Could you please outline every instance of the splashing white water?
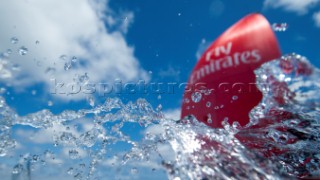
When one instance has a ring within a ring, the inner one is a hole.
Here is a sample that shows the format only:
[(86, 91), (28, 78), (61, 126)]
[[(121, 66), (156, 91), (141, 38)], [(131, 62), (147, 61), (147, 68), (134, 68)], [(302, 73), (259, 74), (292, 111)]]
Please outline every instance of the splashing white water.
[[(20, 116), (6, 104), (5, 98), (0, 97), (0, 140), (1, 172), (4, 176), (14, 179), (34, 179), (49, 178), (51, 173), (72, 179), (104, 179), (108, 177), (137, 179), (157, 177), (174, 179), (282, 179), (296, 177), (319, 176), (319, 159), (320, 155), (319, 130), (319, 97), (318, 92), (320, 85), (318, 78), (320, 74), (318, 70), (310, 65), (306, 59), (298, 55), (293, 54), (265, 64), (256, 72), (258, 85), (264, 96), (262, 102), (250, 112), (251, 122), (245, 127), (240, 127), (238, 123), (229, 124), (227, 120), (223, 123), (225, 129), (213, 129), (199, 122), (191, 116), (188, 118), (177, 121), (165, 118), (159, 110), (155, 110), (146, 100), (142, 99), (124, 104), (117, 98), (109, 98), (102, 104), (94, 106), (90, 109), (83, 109), (75, 111), (66, 110), (59, 114), (54, 114), (46, 109), (24, 116)], [(33, 146), (37, 146), (37, 142), (48, 143), (31, 152), (29, 150)], [(129, 131), (145, 132), (141, 135), (134, 135)], [(18, 133), (24, 128), (22, 139)]]

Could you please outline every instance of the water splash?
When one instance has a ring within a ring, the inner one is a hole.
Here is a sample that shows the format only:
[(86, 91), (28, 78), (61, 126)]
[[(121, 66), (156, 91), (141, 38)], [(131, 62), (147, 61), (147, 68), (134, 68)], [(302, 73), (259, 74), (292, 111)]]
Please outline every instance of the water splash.
[[(20, 117), (6, 102), (4, 98), (0, 96), (0, 152), (2, 164), (9, 163), (13, 177), (20, 175), (29, 177), (47, 172), (78, 179), (103, 179), (107, 177), (122, 176), (139, 179), (156, 177), (155, 175), (166, 175), (171, 179), (289, 179), (295, 177), (319, 176), (320, 145), (319, 140), (319, 97), (318, 93), (320, 85), (318, 78), (320, 74), (318, 70), (310, 65), (304, 57), (292, 54), (265, 64), (256, 72), (259, 88), (263, 93), (264, 97), (260, 104), (250, 112), (251, 122), (243, 128), (236, 122), (229, 124), (227, 116), (223, 124), (224, 129), (213, 129), (199, 122), (193, 116), (177, 121), (165, 118), (161, 111), (162, 107), (155, 110), (145, 99), (139, 99), (135, 102), (123, 103), (119, 98), (107, 98), (103, 104), (95, 104), (89, 109), (81, 109), (76, 111), (66, 110), (58, 114), (54, 114), (46, 109)], [(22, 151), (25, 140), (34, 143), (46, 142), (45, 149), (35, 152)], [(35, 133), (23, 134), (23, 139), (19, 138), (17, 129), (21, 126), (31, 130)], [(128, 132), (137, 127), (142, 131), (142, 135), (133, 135)], [(16, 160), (10, 159), (12, 152), (18, 153)], [(208, 113), (208, 121), (212, 121), (212, 117)], [(217, 108), (223, 108), (223, 105), (216, 105)], [(84, 83), (78, 76), (77, 81)], [(117, 149), (121, 143), (121, 149)]]

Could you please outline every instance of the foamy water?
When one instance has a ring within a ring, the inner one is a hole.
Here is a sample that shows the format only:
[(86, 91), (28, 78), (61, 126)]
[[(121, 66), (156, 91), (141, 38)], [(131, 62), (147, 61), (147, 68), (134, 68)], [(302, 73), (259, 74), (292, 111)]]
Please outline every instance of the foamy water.
[[(0, 160), (0, 174), (5, 179), (140, 179), (147, 178), (160, 179), (167, 178), (176, 180), (181, 179), (282, 179), (295, 177), (320, 176), (319, 165), (320, 152), (319, 131), (319, 90), (320, 84), (319, 77), (319, 70), (313, 67), (305, 58), (295, 54), (291, 54), (280, 59), (265, 64), (256, 72), (259, 88), (263, 93), (264, 97), (261, 103), (250, 112), (251, 122), (245, 127), (240, 127), (237, 123), (229, 124), (225, 120), (223, 129), (212, 129), (190, 117), (179, 121), (166, 118), (161, 111), (154, 109), (144, 98), (125, 104), (118, 98), (107, 98), (103, 104), (97, 105), (89, 109), (81, 109), (76, 111), (66, 110), (59, 114), (54, 114), (46, 109), (24, 116), (20, 116), (7, 104), (4, 98), (0, 96)], [(3, 66), (1, 72), (1, 77), (11, 73), (9, 69)]]

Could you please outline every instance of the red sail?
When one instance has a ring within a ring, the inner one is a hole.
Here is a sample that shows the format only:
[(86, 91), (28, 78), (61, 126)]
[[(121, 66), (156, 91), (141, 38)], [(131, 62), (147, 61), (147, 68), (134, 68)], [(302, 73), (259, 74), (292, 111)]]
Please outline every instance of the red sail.
[(182, 108), (181, 118), (189, 115), (193, 115), (199, 120), (212, 127), (221, 129), (223, 120), (228, 120), (229, 124), (237, 120), (243, 126), (249, 122), (249, 112), (262, 100), (262, 93), (258, 90), (256, 86), (254, 70), (262, 64), (266, 62), (280, 57), (281, 53), (277, 41), (268, 21), (260, 14), (250, 14), (242, 19), (227, 30), (207, 49), (198, 62), (191, 74), (184, 94)]

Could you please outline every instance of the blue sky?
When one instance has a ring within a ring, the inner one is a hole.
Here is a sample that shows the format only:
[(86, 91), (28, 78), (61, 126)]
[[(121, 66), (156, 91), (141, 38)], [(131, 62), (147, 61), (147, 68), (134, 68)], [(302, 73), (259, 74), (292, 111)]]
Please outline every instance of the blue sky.
[[(74, 96), (67, 96), (63, 94), (52, 94), (51, 90), (55, 87), (52, 78), (65, 83), (79, 81), (79, 76), (88, 75), (90, 83), (114, 83), (116, 79), (125, 82), (136, 83), (140, 80), (150, 83), (181, 83), (186, 82), (194, 66), (197, 62), (197, 56), (212, 42), (231, 25), (249, 13), (260, 12), (272, 23), (286, 23), (290, 26), (286, 32), (276, 32), (283, 54), (295, 52), (305, 56), (316, 66), (320, 68), (320, 52), (318, 48), (320, 44), (320, 0), (265, 0), (261, 1), (243, 0), (239, 1), (205, 0), (200, 1), (190, 0), (142, 0), (130, 1), (126, 0), (82, 1), (73, 0), (67, 1), (57, 1), (51, 0), (44, 2), (40, 0), (12, 1), (0, 1), (0, 21), (2, 25), (2, 30), (0, 34), (0, 52), (6, 52), (9, 48), (13, 51), (9, 56), (9, 63), (1, 66), (1, 85), (8, 90), (4, 95), (9, 105), (21, 115), (35, 112), (47, 108), (56, 113), (66, 109), (78, 110), (84, 108), (90, 108), (87, 95), (81, 93)], [(150, 91), (146, 94), (137, 93), (111, 94), (110, 97), (119, 96), (124, 102), (133, 101), (139, 98), (144, 98), (156, 108), (160, 103), (168, 116), (178, 119), (183, 90), (176, 87), (174, 93), (158, 93)], [(106, 98), (95, 94), (88, 97), (94, 99), (97, 104), (104, 102)], [(22, 57), (17, 51), (24, 45), (28, 49), (28, 53)], [(77, 62), (71, 62), (72, 68), (68, 70), (64, 69), (65, 64), (70, 62), (71, 58), (76, 56)], [(17, 44), (11, 44), (10, 39), (16, 36), (19, 40)], [(5, 68), (9, 68), (11, 72), (6, 74)], [(51, 75), (50, 67), (55, 69)], [(11, 69), (18, 66), (17, 70)], [(49, 101), (54, 104), (49, 106)]]

